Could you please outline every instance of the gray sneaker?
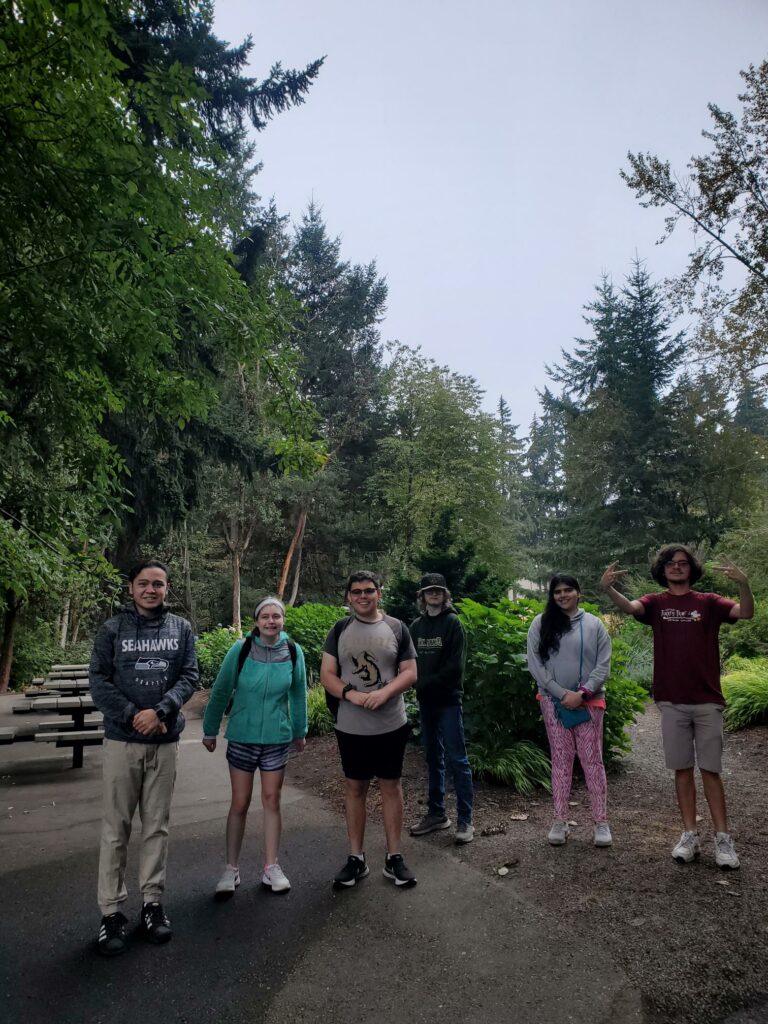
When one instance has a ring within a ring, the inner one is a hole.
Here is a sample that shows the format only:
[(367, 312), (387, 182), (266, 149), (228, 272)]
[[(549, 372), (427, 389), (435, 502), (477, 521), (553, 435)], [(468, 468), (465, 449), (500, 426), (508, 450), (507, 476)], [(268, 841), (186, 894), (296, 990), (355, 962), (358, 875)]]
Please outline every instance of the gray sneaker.
[(458, 823), (455, 835), (455, 842), (458, 844), (466, 844), (472, 842), (474, 838), (474, 828), (472, 824)]
[(564, 845), (569, 835), (569, 827), (566, 821), (554, 821), (548, 834), (548, 842), (554, 846)]
[(610, 847), (612, 844), (612, 837), (608, 822), (600, 822), (595, 824), (594, 829), (594, 845), (597, 847)]
[(450, 827), (451, 823), (446, 815), (438, 815), (427, 813), (419, 822), (411, 826), (409, 831), (412, 836), (419, 836), (427, 834), (434, 831), (446, 829)]
[(673, 849), (671, 853), (672, 858), (681, 863), (689, 863), (699, 856), (701, 851), (700, 846), (700, 841), (698, 833), (691, 831), (684, 831), (679, 841)]
[(715, 858), (717, 866), (726, 869), (738, 869), (740, 865), (739, 861), (732, 838), (728, 833), (718, 832), (715, 836)]

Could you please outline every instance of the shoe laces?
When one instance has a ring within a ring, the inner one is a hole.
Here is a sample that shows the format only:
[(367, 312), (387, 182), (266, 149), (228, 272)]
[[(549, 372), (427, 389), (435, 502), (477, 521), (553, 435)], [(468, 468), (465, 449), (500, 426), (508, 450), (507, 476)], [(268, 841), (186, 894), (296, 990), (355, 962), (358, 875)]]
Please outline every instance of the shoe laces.
[(729, 853), (733, 853), (733, 842), (730, 835), (726, 833), (720, 833), (715, 836), (715, 845), (718, 850)]

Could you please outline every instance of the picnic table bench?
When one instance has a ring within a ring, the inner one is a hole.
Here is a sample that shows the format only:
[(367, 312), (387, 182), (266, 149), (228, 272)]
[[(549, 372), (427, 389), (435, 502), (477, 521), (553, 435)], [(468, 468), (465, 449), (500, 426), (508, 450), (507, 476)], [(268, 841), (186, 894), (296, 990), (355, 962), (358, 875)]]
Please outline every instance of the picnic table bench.
[(103, 744), (104, 732), (99, 723), (90, 721), (86, 724), (86, 713), (96, 710), (91, 695), (80, 696), (40, 697), (33, 701), (35, 710), (50, 711), (57, 711), (60, 716), (70, 715), (71, 722), (62, 722), (62, 727), (51, 731), (48, 721), (34, 736), (35, 742), (56, 742), (57, 747), (73, 747), (72, 768), (80, 768), (83, 764), (83, 750), (85, 746), (98, 745)]

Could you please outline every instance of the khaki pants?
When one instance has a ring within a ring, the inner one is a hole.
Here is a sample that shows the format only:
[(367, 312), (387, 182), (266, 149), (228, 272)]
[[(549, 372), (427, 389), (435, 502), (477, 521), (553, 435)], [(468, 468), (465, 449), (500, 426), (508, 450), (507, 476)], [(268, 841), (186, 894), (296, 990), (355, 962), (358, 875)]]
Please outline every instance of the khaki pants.
[(139, 868), (139, 879), (143, 902), (161, 901), (165, 885), (170, 809), (176, 773), (178, 742), (159, 744), (131, 743), (106, 739), (103, 748), (103, 813), (98, 880), (98, 902), (103, 916), (116, 912), (128, 896), (124, 880), (128, 847), (134, 813), (138, 805), (142, 828)]

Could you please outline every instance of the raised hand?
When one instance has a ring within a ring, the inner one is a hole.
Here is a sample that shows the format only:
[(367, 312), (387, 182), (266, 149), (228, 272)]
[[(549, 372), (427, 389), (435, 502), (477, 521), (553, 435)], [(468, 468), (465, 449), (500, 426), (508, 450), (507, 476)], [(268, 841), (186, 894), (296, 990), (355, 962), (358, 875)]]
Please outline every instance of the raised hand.
[(616, 567), (620, 564), (617, 561), (610, 564), (604, 571), (600, 580), (600, 587), (606, 591), (609, 587), (614, 586), (620, 577), (627, 574), (628, 570), (621, 570)]
[(738, 584), (747, 583), (747, 575), (740, 569), (726, 556), (722, 556), (721, 560), (722, 564), (714, 565), (713, 569), (719, 571)]

